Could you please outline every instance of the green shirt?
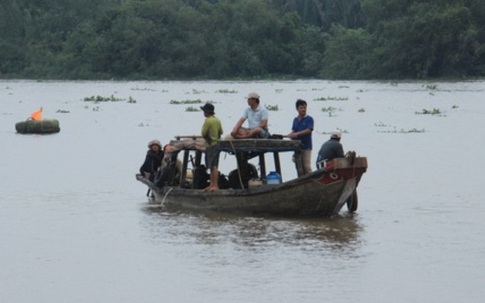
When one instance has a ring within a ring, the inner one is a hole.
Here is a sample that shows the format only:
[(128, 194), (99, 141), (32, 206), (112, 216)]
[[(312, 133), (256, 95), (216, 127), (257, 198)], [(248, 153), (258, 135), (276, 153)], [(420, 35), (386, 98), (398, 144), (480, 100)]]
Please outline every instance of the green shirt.
[(206, 147), (210, 147), (215, 145), (219, 143), (220, 138), (223, 133), (221, 122), (218, 118), (213, 115), (209, 116), (207, 116), (203, 125), (201, 133), (204, 138), (206, 142)]

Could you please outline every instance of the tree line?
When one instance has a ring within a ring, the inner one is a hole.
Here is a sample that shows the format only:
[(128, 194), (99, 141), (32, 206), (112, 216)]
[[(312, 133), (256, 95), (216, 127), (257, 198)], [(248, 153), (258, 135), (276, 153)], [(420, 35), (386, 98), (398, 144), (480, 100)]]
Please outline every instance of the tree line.
[(352, 79), (412, 79), (481, 77), (485, 75), (485, 1), (481, 0), (3, 0), (0, 16), (0, 78), (56, 79), (225, 79), (298, 78)]

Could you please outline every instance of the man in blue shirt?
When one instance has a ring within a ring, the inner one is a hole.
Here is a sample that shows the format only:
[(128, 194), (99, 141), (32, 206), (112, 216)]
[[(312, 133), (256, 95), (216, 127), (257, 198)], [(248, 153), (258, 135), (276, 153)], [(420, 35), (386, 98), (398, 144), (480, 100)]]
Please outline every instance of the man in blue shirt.
[(305, 100), (298, 99), (295, 104), (298, 116), (294, 118), (292, 128), (292, 132), (286, 136), (294, 140), (301, 140), (303, 147), (303, 151), (300, 153), (295, 153), (294, 159), (297, 166), (297, 170), (298, 176), (300, 176), (311, 173), (312, 136), (312, 132), (314, 128), (314, 121), (312, 117), (307, 114), (307, 104)]

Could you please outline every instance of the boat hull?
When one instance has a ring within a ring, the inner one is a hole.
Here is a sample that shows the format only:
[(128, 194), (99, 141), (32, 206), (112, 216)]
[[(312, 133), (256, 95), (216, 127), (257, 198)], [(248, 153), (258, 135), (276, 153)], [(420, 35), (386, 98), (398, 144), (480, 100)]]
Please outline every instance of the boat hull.
[(206, 211), (255, 215), (272, 215), (290, 217), (330, 217), (338, 213), (357, 188), (363, 170), (359, 171), (354, 169), (350, 177), (339, 177), (329, 182), (325, 176), (327, 173), (321, 170), (304, 177), (300, 178), (277, 185), (264, 185), (260, 187), (245, 189), (227, 189), (214, 192), (205, 192), (199, 189), (186, 189), (169, 186), (158, 188), (146, 179), (138, 175), (137, 179), (145, 184), (152, 190), (154, 201), (168, 209)]

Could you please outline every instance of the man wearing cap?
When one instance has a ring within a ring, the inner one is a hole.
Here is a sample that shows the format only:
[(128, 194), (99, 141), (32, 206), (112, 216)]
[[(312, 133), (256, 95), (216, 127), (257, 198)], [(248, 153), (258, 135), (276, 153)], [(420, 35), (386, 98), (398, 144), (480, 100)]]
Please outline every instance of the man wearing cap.
[(340, 143), (341, 135), (341, 131), (336, 130), (331, 133), (330, 139), (323, 144), (320, 149), (318, 155), (316, 162), (317, 170), (323, 167), (325, 162), (332, 161), (334, 158), (345, 157), (342, 144)]
[(314, 121), (312, 117), (307, 114), (307, 101), (300, 99), (298, 99), (295, 104), (296, 109), (298, 113), (298, 116), (294, 118), (292, 126), (292, 132), (287, 135), (290, 139), (296, 140), (300, 140), (304, 149), (300, 152), (295, 154), (295, 164), (297, 164), (297, 172), (299, 177), (306, 174), (310, 174), (312, 170), (311, 167), (312, 141), (312, 132), (314, 128)]
[(153, 182), (157, 169), (161, 166), (164, 155), (161, 145), (160, 141), (156, 140), (151, 140), (148, 144), (149, 149), (147, 152), (144, 163), (142, 165), (139, 170), (140, 174), (147, 178)]
[[(243, 114), (234, 127), (230, 135), (234, 138), (269, 138), (268, 125), (268, 111), (262, 106), (260, 106), (260, 98), (259, 94), (255, 92), (250, 92), (247, 97), (247, 102), (249, 106), (243, 113)], [(247, 119), (248, 123), (248, 128), (242, 127), (242, 126)]]
[(202, 127), (201, 134), (205, 140), (206, 148), (206, 167), (210, 168), (210, 185), (203, 191), (216, 191), (219, 189), (218, 182), (218, 171), (219, 151), (217, 148), (218, 144), (223, 133), (221, 122), (215, 115), (214, 110), (214, 105), (207, 103), (201, 107), (202, 111), (203, 111), (206, 118), (204, 123)]

